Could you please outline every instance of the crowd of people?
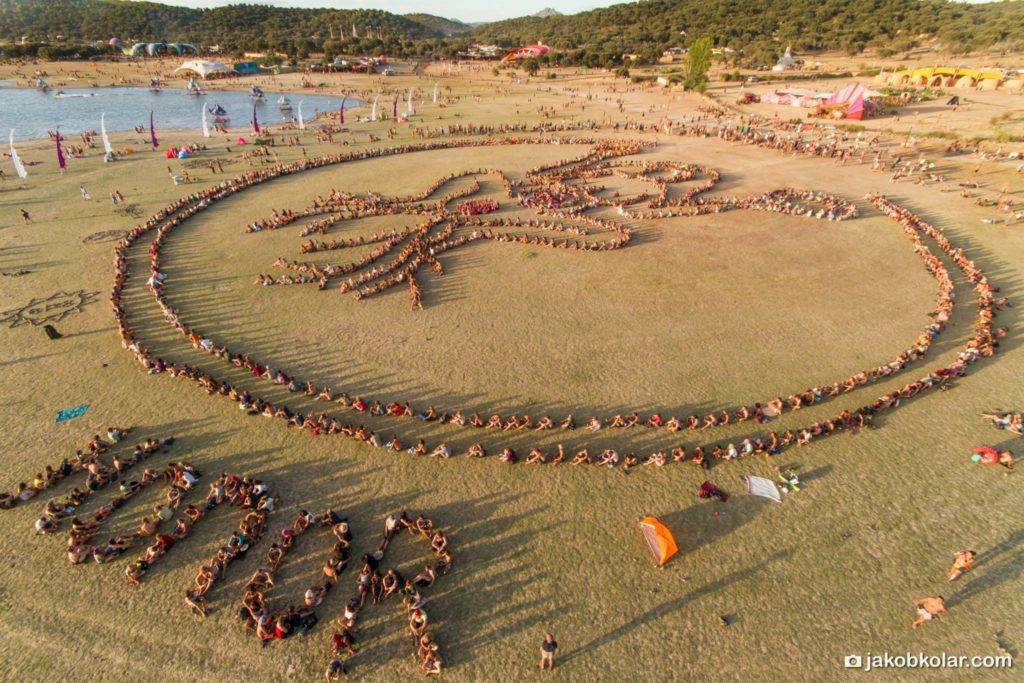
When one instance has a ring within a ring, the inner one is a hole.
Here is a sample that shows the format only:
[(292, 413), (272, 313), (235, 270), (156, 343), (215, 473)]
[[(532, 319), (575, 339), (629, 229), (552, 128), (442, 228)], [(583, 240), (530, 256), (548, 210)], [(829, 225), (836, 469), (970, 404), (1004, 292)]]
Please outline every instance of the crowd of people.
[[(139, 479), (120, 480), (119, 491), (115, 498), (101, 506), (87, 519), (71, 517), (67, 554), (71, 564), (79, 564), (90, 558), (97, 563), (106, 563), (114, 560), (148, 536), (156, 534), (160, 521), (172, 515), (181, 503), (184, 493), (191, 489), (199, 477), (199, 472), (186, 463), (171, 463), (161, 471), (151, 468), (146, 468)], [(153, 506), (154, 520), (144, 517), (135, 532), (115, 535), (105, 542), (97, 543), (91, 542), (99, 533), (106, 519), (147, 487), (162, 480), (168, 485), (164, 503)]]
[(462, 202), (457, 205), (455, 210), (459, 214), (466, 217), (476, 216), (493, 213), (499, 210), (500, 206), (498, 202), (492, 199), (485, 198), (483, 199), (473, 199)]
[[(185, 592), (185, 602), (198, 617), (205, 617), (208, 611), (208, 594), (215, 584), (224, 578), (231, 564), (243, 558), (252, 546), (258, 543), (266, 529), (267, 518), (276, 508), (277, 498), (271, 494), (267, 484), (253, 477), (223, 474), (212, 484), (200, 517), (196, 518), (191, 524), (198, 522), (208, 511), (225, 502), (243, 510), (244, 514), (234, 531), (208, 562), (201, 565), (193, 581), (193, 586)], [(149, 560), (144, 556), (140, 561), (146, 560), (145, 572), (162, 554)]]
[[(332, 652), (335, 658), (328, 666), (327, 677), (330, 681), (334, 674), (342, 674), (347, 670), (343, 658), (358, 653), (355, 645), (358, 631), (357, 620), (368, 599), (375, 604), (381, 603), (393, 596), (401, 596), (409, 634), (422, 673), (427, 676), (440, 674), (444, 665), (439, 645), (430, 631), (430, 622), (426, 610), (427, 601), (419, 591), (428, 587), (451, 570), (452, 562), (447, 536), (428, 518), (422, 515), (412, 518), (403, 511), (399, 516), (387, 516), (382, 539), (374, 552), (363, 555), (359, 574), (356, 579), (356, 596), (349, 601), (342, 616), (336, 620), (331, 639)], [(406, 578), (394, 568), (383, 570), (381, 563), (391, 542), (406, 530), (413, 538), (429, 544), (435, 560), (427, 565), (412, 578)]]
[[(61, 503), (53, 503), (53, 522), (74, 513), (76, 508), (94, 492), (116, 480), (118, 474), (128, 469), (140, 460), (160, 449), (160, 443), (153, 439), (148, 439), (136, 445), (131, 455), (127, 457), (115, 457), (109, 466), (104, 464), (100, 456), (124, 441), (132, 428), (109, 427), (105, 439), (99, 434), (94, 435), (82, 449), (77, 450), (74, 458), (66, 458), (56, 465), (47, 465), (30, 481), (19, 482), (14, 491), (0, 493), (0, 509), (11, 509), (34, 498), (43, 491), (57, 484), (70, 475), (83, 472), (87, 475), (85, 488), (75, 488), (71, 495)], [(48, 505), (47, 514), (52, 509)], [(49, 526), (49, 520), (43, 526)]]
[[(281, 531), (277, 539), (269, 547), (265, 563), (255, 571), (246, 584), (239, 613), (239, 617), (249, 630), (253, 631), (265, 646), (276, 639), (285, 639), (294, 633), (305, 634), (319, 622), (315, 610), (338, 582), (338, 577), (348, 564), (351, 554), (352, 535), (347, 522), (331, 509), (317, 516), (302, 509), (293, 523)], [(266, 592), (274, 586), (276, 572), (299, 538), (312, 528), (327, 528), (334, 537), (334, 545), (330, 556), (323, 566), (316, 582), (304, 593), (302, 603), (288, 607), (275, 616), (267, 604)]]
[[(857, 373), (839, 381), (734, 409), (683, 418), (658, 413), (621, 415), (606, 419), (592, 417), (581, 421), (589, 430), (646, 426), (671, 430), (703, 429), (750, 420), (760, 425), (782, 413), (799, 410), (894, 375), (923, 356), (946, 325), (953, 307), (951, 278), (944, 265), (923, 242), (932, 239), (961, 270), (979, 295), (979, 316), (975, 334), (953, 362), (884, 395), (866, 405), (795, 430), (751, 436), (739, 442), (698, 448), (691, 453), (680, 447), (670, 456), (660, 451), (640, 460), (652, 465), (687, 460), (702, 464), (717, 458), (729, 459), (755, 453), (775, 454), (791, 444), (800, 445), (840, 431), (854, 430), (869, 424), (874, 416), (926, 390), (945, 387), (977, 359), (991, 355), (1005, 331), (991, 324), (997, 310), (1006, 303), (981, 270), (939, 230), (897, 204), (876, 194), (867, 199), (886, 215), (902, 224), (916, 251), (939, 284), (938, 302), (930, 323), (912, 345), (888, 363)], [(477, 145), (520, 144), (526, 140), (488, 138), (481, 141), (456, 140), (335, 155), (252, 172), (181, 200), (134, 230), (117, 246), (117, 275), (112, 300), (120, 325), (122, 342), (149, 372), (192, 378), (210, 392), (232, 397), (249, 414), (279, 417), (314, 434), (338, 433), (393, 450), (405, 450), (396, 437), (384, 439), (362, 425), (348, 425), (323, 413), (305, 415), (237, 389), (193, 367), (156, 359), (134, 338), (119, 299), (127, 274), (125, 253), (137, 239), (151, 231), (157, 232), (150, 249), (150, 286), (168, 322), (200, 352), (209, 353), (250, 374), (326, 402), (373, 414), (442, 421), (463, 426), (506, 430), (576, 428), (574, 417), (495, 415), (489, 419), (457, 410), (446, 413), (412, 408), (407, 400), (352, 398), (342, 392), (299, 379), (213, 341), (182, 322), (167, 299), (160, 267), (160, 246), (174, 227), (219, 199), (275, 177), (333, 163), (429, 149)], [(418, 302), (419, 286), (413, 273), (423, 264), (442, 271), (435, 254), (477, 238), (561, 246), (569, 244), (538, 237), (514, 236), (504, 231), (485, 231), (486, 220), (451, 217), (437, 234), (427, 236), (423, 226), (413, 230), (413, 238), (392, 263), (374, 267), (341, 286), (364, 297), (406, 281)], [(596, 172), (616, 172), (605, 163), (611, 157), (636, 153), (645, 146), (637, 141), (564, 139), (563, 144), (590, 144), (592, 150), (572, 160), (540, 166), (527, 172), (527, 182), (557, 187)], [(856, 215), (854, 204), (822, 194), (781, 190), (749, 199), (749, 206), (840, 220)], [(659, 164), (635, 167), (644, 174), (682, 178), (708, 172), (702, 168)], [(773, 146), (777, 139), (749, 129), (734, 128), (720, 134), (747, 143)], [(371, 199), (392, 212), (409, 209), (409, 199), (423, 201), (452, 175), (414, 197), (390, 201), (375, 195)], [(777, 142), (781, 149), (826, 155), (831, 148), (820, 146), (804, 149)], [(387, 236), (376, 254), (398, 245), (398, 236)], [(458, 219), (475, 230), (469, 234), (453, 235)], [(536, 457), (529, 462), (561, 462), (560, 458)], [(620, 243), (628, 241), (628, 228), (621, 228)], [(589, 462), (589, 455), (580, 453), (572, 461)], [(617, 224), (583, 216), (601, 226)], [(300, 272), (306, 264), (287, 264)], [(501, 458), (509, 463), (519, 460), (513, 456)], [(808, 206), (812, 201), (820, 205), (813, 211)], [(516, 221), (502, 217), (503, 224)]]

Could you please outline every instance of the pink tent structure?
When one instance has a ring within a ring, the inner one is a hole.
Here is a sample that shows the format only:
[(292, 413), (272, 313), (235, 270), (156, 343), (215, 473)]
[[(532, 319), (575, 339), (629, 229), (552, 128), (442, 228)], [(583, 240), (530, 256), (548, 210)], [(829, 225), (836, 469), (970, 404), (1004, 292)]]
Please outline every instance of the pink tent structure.
[(864, 118), (866, 111), (865, 90), (863, 85), (859, 83), (852, 83), (834, 94), (825, 102), (825, 106), (832, 105), (846, 105), (844, 118), (850, 119), (861, 120)]

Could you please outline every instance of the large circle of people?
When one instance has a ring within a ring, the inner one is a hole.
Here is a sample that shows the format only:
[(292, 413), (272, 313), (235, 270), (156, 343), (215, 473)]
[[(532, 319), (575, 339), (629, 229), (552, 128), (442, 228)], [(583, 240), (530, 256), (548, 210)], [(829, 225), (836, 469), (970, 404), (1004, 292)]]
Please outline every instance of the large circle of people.
[[(952, 279), (942, 260), (925, 244), (925, 237), (935, 243), (973, 286), (978, 298), (978, 315), (972, 336), (951, 361), (865, 405), (793, 430), (771, 431), (734, 442), (622, 456), (612, 448), (592, 455), (585, 448), (572, 455), (531, 448), (525, 463), (593, 463), (614, 467), (690, 462), (707, 468), (716, 459), (734, 459), (755, 453), (776, 454), (793, 445), (803, 445), (836, 433), (854, 431), (870, 424), (875, 415), (897, 408), (901, 402), (927, 391), (944, 388), (977, 360), (993, 355), (1006, 329), (993, 327), (996, 313), (1006, 302), (984, 272), (939, 229), (881, 194), (866, 197), (876, 209), (899, 223), (939, 286), (931, 321), (908, 348), (891, 361), (828, 384), (705, 415), (622, 414), (607, 418), (469, 414), (458, 409), (441, 414), (432, 407), (414, 408), (408, 400), (359, 397), (303, 380), (216, 342), (182, 321), (166, 296), (159, 252), (173, 228), (221, 199), (272, 179), (327, 165), (426, 150), (485, 145), (532, 144), (540, 139), (489, 136), (481, 140), (446, 140), (332, 155), (249, 172), (178, 200), (132, 230), (115, 248), (115, 280), (111, 298), (123, 346), (134, 354), (146, 372), (196, 380), (208, 393), (229, 397), (247, 414), (275, 417), (315, 435), (337, 433), (386, 450), (446, 458), (454, 454), (445, 442), (429, 447), (422, 439), (412, 446), (320, 412), (298, 413), (282, 403), (275, 404), (189, 364), (168, 362), (150, 353), (128, 324), (121, 296), (129, 275), (128, 252), (136, 242), (151, 233), (149, 285), (168, 323), (186, 338), (197, 352), (209, 354), (257, 378), (359, 414), (446, 423), (479, 430), (625, 429), (643, 426), (671, 431), (706, 429), (751, 420), (759, 427), (783, 413), (797, 411), (892, 376), (926, 356), (934, 340), (945, 328), (954, 307)], [(626, 213), (626, 204), (602, 199), (571, 181), (613, 173), (641, 174), (654, 180), (660, 191), (637, 217), (655, 217), (675, 211), (697, 212), (752, 208), (841, 220), (857, 214), (853, 204), (820, 193), (780, 190), (744, 200), (727, 199), (693, 200), (716, 175), (711, 169), (661, 163), (607, 165), (610, 157), (637, 153), (645, 146), (640, 142), (567, 136), (541, 140), (548, 143), (592, 145), (591, 150), (580, 158), (530, 170), (526, 178), (541, 178), (555, 192), (567, 192), (594, 205), (609, 201)], [(381, 246), (360, 262), (332, 271), (308, 264), (284, 264), (298, 271), (308, 271), (316, 282), (367, 267), (412, 234), (413, 238), (391, 264), (373, 269), (341, 287), (364, 297), (407, 280), (415, 305), (421, 296), (413, 273), (424, 264), (440, 271), (436, 254), (479, 237), (564, 248), (613, 249), (629, 243), (629, 228), (572, 212), (571, 217), (614, 231), (613, 239), (601, 242), (581, 242), (479, 230), (454, 236), (455, 227), (482, 229), (486, 223), (446, 214), (438, 201), (434, 214), (420, 204), (428, 219), (409, 232), (380, 234)], [(754, 127), (693, 123), (671, 129), (675, 134), (707, 136), (794, 153), (834, 157), (835, 145), (803, 145)], [(711, 178), (683, 199), (669, 200), (663, 191), (673, 177), (692, 178), (699, 172)], [(408, 213), (409, 202), (372, 197), (383, 213)], [(340, 202), (374, 216), (377, 210), (346, 195)], [(498, 459), (509, 464), (520, 461), (519, 454), (506, 446)], [(474, 458), (488, 455), (481, 443), (473, 443), (465, 454)], [(414, 199), (421, 202), (448, 179), (443, 179)], [(661, 132), (660, 128), (636, 123), (633, 130)], [(427, 232), (447, 219), (447, 225), (432, 236)], [(328, 197), (319, 209), (339, 204)]]

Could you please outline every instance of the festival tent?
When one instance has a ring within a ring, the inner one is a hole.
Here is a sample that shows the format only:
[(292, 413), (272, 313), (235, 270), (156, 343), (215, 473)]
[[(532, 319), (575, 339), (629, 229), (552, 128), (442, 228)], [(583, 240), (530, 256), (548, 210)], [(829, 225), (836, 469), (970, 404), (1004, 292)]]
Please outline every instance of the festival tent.
[(133, 45), (127, 52), (128, 56), (134, 57), (143, 56), (155, 56), (168, 52), (169, 48), (169, 44), (165, 42), (145, 43), (140, 42)]
[(523, 59), (534, 58), (538, 58), (548, 54), (551, 48), (548, 46), (538, 42), (537, 44), (525, 46), (511, 50), (500, 60), (503, 62), (509, 62)]
[(834, 107), (843, 109), (843, 118), (858, 120), (862, 120), (867, 112), (868, 104), (865, 98), (866, 92), (862, 84), (856, 82), (848, 85), (827, 99), (824, 103), (826, 107)]
[(194, 73), (205, 79), (211, 74), (232, 73), (232, 69), (223, 63), (214, 61), (198, 60), (190, 60), (183, 63), (182, 65), (175, 69), (175, 73), (183, 71)]
[(887, 76), (880, 74), (879, 79), (889, 85), (896, 86), (910, 85), (915, 86), (951, 87), (964, 88), (977, 87), (981, 89), (989, 90), (998, 88), (1005, 77), (1002, 71), (995, 69), (975, 69), (960, 67), (944, 67), (936, 66), (896, 71)]
[(641, 521), (640, 525), (644, 538), (659, 564), (663, 565), (674, 555), (678, 552), (677, 544), (672, 534), (664, 524), (656, 518), (648, 516)]
[(233, 64), (234, 71), (241, 75), (256, 75), (260, 73), (259, 63), (252, 61), (248, 61), (246, 62), (241, 62)]
[(799, 64), (796, 59), (792, 56), (791, 47), (787, 46), (785, 51), (778, 61), (772, 68), (772, 72), (780, 72), (797, 68)]
[(770, 104), (788, 105), (796, 107), (815, 107), (821, 104), (831, 97), (833, 93), (827, 92), (820, 92), (810, 89), (790, 88), (785, 89), (761, 95), (760, 102)]

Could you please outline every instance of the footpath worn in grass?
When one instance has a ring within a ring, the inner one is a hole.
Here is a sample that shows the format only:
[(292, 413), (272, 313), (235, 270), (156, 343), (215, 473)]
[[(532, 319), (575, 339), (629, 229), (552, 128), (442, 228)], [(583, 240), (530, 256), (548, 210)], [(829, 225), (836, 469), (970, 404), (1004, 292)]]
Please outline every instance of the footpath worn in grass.
[[(996, 634), (1013, 653), (1023, 645), (1024, 514), (1018, 476), (970, 464), (969, 449), (980, 443), (1015, 445), (976, 418), (979, 411), (1024, 409), (1020, 333), (1012, 329), (997, 357), (977, 364), (951, 391), (928, 394), (881, 418), (878, 429), (832, 438), (767, 463), (762, 459), (720, 464), (708, 473), (686, 465), (624, 473), (597, 468), (504, 466), (492, 459), (438, 461), (384, 453), (337, 437), (310, 438), (270, 420), (246, 417), (224, 398), (208, 397), (190, 382), (147, 376), (119, 345), (106, 299), (112, 279), (112, 243), (85, 237), (138, 223), (105, 199), (116, 188), (143, 217), (196, 187), (171, 185), (162, 155), (148, 151), (105, 166), (95, 153), (58, 176), (48, 143), (24, 144), (23, 158), (42, 161), (28, 181), (0, 184), (0, 270), (32, 272), (0, 280), (5, 311), (62, 292), (98, 293), (97, 300), (56, 324), (66, 338), (51, 343), (31, 324), (2, 328), (0, 485), (9, 488), (76, 449), (107, 425), (134, 425), (133, 439), (173, 435), (179, 440), (167, 458), (192, 461), (211, 479), (224, 470), (254, 474), (271, 483), (284, 502), (269, 524), (274, 535), (301, 509), (335, 508), (351, 520), (357, 556), (373, 548), (389, 511), (422, 511), (449, 533), (455, 569), (431, 590), (428, 610), (453, 680), (533, 679), (539, 642), (550, 629), (560, 642), (559, 680), (834, 679), (843, 675), (843, 655), (869, 651), (998, 654)], [(375, 395), (409, 397), (417, 407), (562, 415), (660, 409), (681, 414), (746, 403), (839, 378), (895, 357), (927, 322), (936, 289), (899, 228), (861, 200), (869, 190), (886, 192), (946, 230), (1013, 300), (1023, 300), (1020, 229), (980, 224), (982, 209), (933, 188), (890, 184), (883, 174), (708, 140), (647, 135), (659, 143), (642, 157), (709, 164), (724, 173), (716, 192), (739, 196), (786, 186), (826, 190), (858, 201), (864, 217), (840, 224), (743, 211), (638, 224), (635, 242), (622, 251), (583, 254), (497, 243), (476, 244), (443, 257), (447, 275), (423, 277), (425, 311), (411, 311), (404, 288), (363, 301), (314, 286), (258, 287), (251, 283), (279, 256), (298, 259), (298, 228), (250, 236), (243, 226), (275, 209), (299, 209), (330, 189), (411, 195), (446, 173), (491, 166), (516, 177), (530, 166), (575, 155), (582, 148), (539, 145), (426, 152), (332, 167), (268, 183), (222, 202), (176, 230), (165, 250), (168, 295), (195, 328), (295, 374)], [(195, 623), (181, 599), (197, 568), (227, 536), (237, 517), (215, 515), (134, 590), (121, 577), (127, 558), (106, 566), (69, 566), (62, 537), (36, 537), (31, 527), (47, 496), (0, 516), (0, 676), (11, 679), (264, 680), (317, 678), (329, 659), (329, 622), (339, 615), (355, 581), (352, 567), (320, 612), (321, 624), (309, 635), (262, 647), (234, 618), (243, 582), (264, 558), (266, 540), (212, 593), (212, 615)], [(398, 604), (368, 608), (351, 670), (359, 679), (392, 680), (418, 673)], [(958, 278), (955, 320), (927, 362), (887, 383), (779, 423), (791, 427), (860, 403), (950, 358), (969, 334), (974, 312), (970, 289)], [(131, 319), (151, 349), (170, 359), (206, 364), (163, 321), (148, 292), (136, 285), (126, 293)], [(525, 88), (427, 113), (428, 122), (503, 121), (513, 104), (534, 97), (522, 116), (560, 96)], [(283, 567), (272, 598), (278, 606), (298, 601), (329, 549), (321, 536), (309, 533)], [(781, 505), (741, 495), (744, 474), (774, 475), (776, 463), (799, 465), (805, 485)], [(676, 534), (682, 551), (665, 569), (656, 569), (636, 527), (643, 515), (659, 515)], [(916, 598), (944, 594), (950, 614), (915, 631), (909, 628)], [(604, 433), (586, 443), (647, 450), (670, 443), (664, 436)], [(944, 574), (954, 551), (968, 546), (981, 554), (975, 571), (950, 586)], [(158, 500), (150, 491), (116, 516), (105, 534), (127, 530)], [(694, 492), (705, 477), (735, 494), (726, 504), (701, 501)], [(248, 167), (218, 139), (199, 159), (224, 158), (232, 175)], [(426, 557), (409, 544), (394, 550), (403, 570), (415, 572)], [(54, 412), (81, 403), (92, 404), (86, 417), (55, 427)], [(406, 224), (398, 218), (346, 227), (345, 237)], [(422, 434), (465, 448), (466, 434), (433, 426)], [(309, 156), (339, 150), (305, 137)], [(690, 446), (742, 432), (725, 430), (720, 437), (683, 435)], [(299, 148), (277, 146), (281, 162), (300, 158)], [(203, 185), (222, 179), (201, 168), (191, 170)], [(393, 429), (407, 441), (422, 433), (409, 424)], [(166, 133), (166, 144), (194, 140), (194, 134)], [(999, 319), (1014, 328), (1020, 309), (1009, 309)], [(133, 249), (137, 270), (147, 247)]]

